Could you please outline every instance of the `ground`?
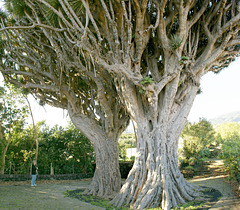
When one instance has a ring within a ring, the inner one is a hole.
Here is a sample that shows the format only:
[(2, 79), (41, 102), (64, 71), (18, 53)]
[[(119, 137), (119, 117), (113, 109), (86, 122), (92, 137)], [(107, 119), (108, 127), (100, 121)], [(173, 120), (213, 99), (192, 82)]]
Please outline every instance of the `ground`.
[(72, 190), (84, 188), (90, 184), (90, 180), (84, 180), (78, 181), (47, 181), (43, 182), (37, 181), (37, 187), (30, 187), (30, 181), (26, 182), (16, 182), (0, 183), (0, 209), (9, 209), (13, 210), (18, 209), (49, 209), (47, 210), (56, 209), (61, 210), (72, 209), (93, 210), (104, 209), (99, 207), (91, 205), (91, 204), (79, 201), (80, 200), (70, 198), (65, 196), (65, 192), (68, 190)]
[[(90, 210), (105, 209), (81, 201), (77, 199), (71, 198), (65, 196), (66, 192), (78, 189), (83, 189), (89, 185), (91, 181), (92, 180), (88, 179), (83, 180), (67, 181), (38, 181), (36, 187), (30, 187), (30, 181), (26, 182), (7, 182), (9, 183), (0, 182), (0, 209), (12, 209), (10, 210), (19, 209), (75, 209)], [(213, 207), (209, 208), (215, 210), (218, 209), (227, 209), (236, 210), (240, 209), (240, 199), (234, 196), (232, 189), (229, 183), (224, 181), (224, 176), (217, 176), (219, 177), (197, 178), (193, 179), (189, 180), (189, 181), (202, 186), (212, 187), (220, 191), (223, 195), (220, 201), (218, 201)]]
[[(105, 209), (100, 207), (92, 205), (91, 204), (78, 199), (72, 198), (66, 196), (67, 192), (72, 191), (84, 189), (91, 183), (91, 179), (84, 179), (80, 180), (76, 180), (72, 181), (68, 180), (62, 181), (57, 180), (39, 181), (37, 179), (37, 187), (30, 187), (30, 181), (20, 182), (0, 182), (0, 209), (9, 209), (13, 210), (18, 209), (49, 209), (47, 210), (56, 209), (73, 209), (92, 210)], [(233, 194), (233, 188), (230, 182), (226, 181), (227, 173), (220, 173), (223, 168), (223, 162), (219, 160), (210, 160), (207, 167), (205, 172), (188, 180), (188, 181), (196, 184), (202, 186), (213, 188), (221, 192), (223, 196), (221, 198), (218, 202), (211, 203), (210, 201), (208, 204), (210, 206), (204, 209), (219, 210), (225, 209), (232, 210), (240, 210), (240, 198)], [(234, 189), (239, 188), (239, 183), (235, 182)]]

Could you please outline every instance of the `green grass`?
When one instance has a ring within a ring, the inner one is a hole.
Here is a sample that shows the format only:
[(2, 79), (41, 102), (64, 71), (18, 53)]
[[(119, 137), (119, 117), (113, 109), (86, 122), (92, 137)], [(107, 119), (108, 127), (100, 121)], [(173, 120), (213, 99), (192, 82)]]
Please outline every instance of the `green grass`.
[[(204, 190), (201, 192), (203, 196), (204, 200), (203, 201), (193, 200), (195, 201), (190, 201), (184, 204), (177, 206), (179, 207), (172, 208), (172, 210), (187, 210), (208, 209), (217, 201), (221, 198), (222, 194), (218, 191), (211, 188), (205, 188), (204, 186)], [(76, 198), (80, 200), (81, 201), (89, 203), (93, 205), (105, 208), (107, 210), (128, 210), (131, 209), (127, 206), (117, 208), (110, 204), (108, 200), (102, 198), (96, 197), (98, 196), (87, 195), (83, 194), (83, 190), (74, 190), (72, 191), (68, 191), (64, 194), (69, 197)], [(149, 208), (149, 210), (159, 210), (162, 208)]]
[(72, 190), (74, 191), (69, 191), (65, 192), (65, 196), (66, 196), (79, 199), (80, 201), (89, 203), (93, 205), (105, 208), (107, 210), (130, 210), (130, 208), (128, 207), (121, 207), (117, 208), (108, 202), (110, 202), (110, 201), (106, 199), (102, 198), (96, 196), (88, 195), (83, 194), (83, 190)]

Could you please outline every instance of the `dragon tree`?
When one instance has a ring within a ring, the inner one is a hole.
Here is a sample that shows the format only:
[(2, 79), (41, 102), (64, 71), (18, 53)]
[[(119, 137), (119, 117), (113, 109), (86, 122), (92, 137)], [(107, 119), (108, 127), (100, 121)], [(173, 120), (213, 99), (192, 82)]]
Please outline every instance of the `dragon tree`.
[[(26, 6), (23, 20), (15, 17), (13, 21), (7, 25), (3, 23), (1, 31), (6, 35), (11, 33), (10, 42), (6, 42), (8, 47), (4, 52), (9, 59), (2, 60), (1, 70), (9, 82), (14, 82), (20, 74), (26, 87), (31, 84), (33, 76), (27, 63), (36, 63), (43, 59), (49, 67), (48, 57), (35, 57), (15, 50), (20, 46), (24, 48), (25, 43), (30, 43), (24, 33), (39, 33), (35, 39), (39, 40), (43, 39), (46, 43), (39, 46), (51, 49), (56, 56), (54, 60), (60, 68), (58, 85), (49, 84), (45, 81), (51, 71), (55, 70), (50, 68), (47, 75), (38, 79), (41, 84), (49, 85), (53, 88), (60, 87), (57, 97), (63, 97), (62, 93), (63, 77), (69, 75), (69, 84), (73, 83), (75, 76), (71, 81), (72, 69), (82, 76), (89, 72), (93, 74), (92, 80), (106, 76), (104, 80), (98, 82), (103, 86), (116, 88), (118, 98), (121, 102), (121, 106), (126, 109), (134, 125), (137, 142), (137, 155), (133, 167), (120, 191), (111, 202), (117, 206), (129, 205), (133, 208), (140, 209), (160, 206), (164, 209), (169, 209), (178, 205), (201, 197), (201, 188), (186, 181), (180, 171), (177, 164), (177, 150), (178, 140), (196, 95), (199, 91), (201, 77), (209, 71), (218, 72), (229, 65), (239, 54), (240, 0), (103, 0), (22, 0)], [(40, 74), (42, 68), (36, 66), (35, 74)], [(70, 113), (76, 117), (77, 109), (70, 109)], [(36, 93), (41, 94), (40, 88), (35, 87)], [(69, 85), (65, 87), (72, 90), (73, 86)], [(19, 42), (19, 46), (13, 43)], [(108, 94), (107, 88), (104, 93)]]

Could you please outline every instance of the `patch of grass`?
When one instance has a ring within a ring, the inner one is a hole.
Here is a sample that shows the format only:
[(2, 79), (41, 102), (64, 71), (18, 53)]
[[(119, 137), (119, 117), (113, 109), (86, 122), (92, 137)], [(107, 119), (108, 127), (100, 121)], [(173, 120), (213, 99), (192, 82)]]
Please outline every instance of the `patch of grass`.
[[(222, 195), (219, 191), (212, 188), (203, 187), (203, 191), (201, 191), (201, 193), (204, 199), (200, 201), (198, 200), (190, 201), (184, 204), (177, 206), (179, 207), (172, 208), (172, 210), (203, 210), (208, 209), (216, 203), (222, 196)], [(102, 198), (96, 197), (98, 196), (87, 195), (83, 194), (83, 190), (75, 190), (71, 191), (68, 191), (64, 193), (69, 197), (76, 198), (83, 202), (86, 202), (96, 206), (102, 207), (106, 209), (107, 210), (129, 210), (131, 209), (127, 206), (117, 208), (110, 204), (108, 200)], [(148, 210), (161, 210), (161, 208), (151, 208)]]
[(96, 196), (88, 195), (83, 194), (83, 190), (74, 190), (72, 191), (68, 191), (64, 193), (67, 196), (72, 198), (76, 198), (83, 202), (86, 202), (96, 206), (102, 207), (106, 209), (107, 210), (130, 210), (130, 208), (128, 207), (120, 207), (118, 208), (109, 203), (110, 201)]

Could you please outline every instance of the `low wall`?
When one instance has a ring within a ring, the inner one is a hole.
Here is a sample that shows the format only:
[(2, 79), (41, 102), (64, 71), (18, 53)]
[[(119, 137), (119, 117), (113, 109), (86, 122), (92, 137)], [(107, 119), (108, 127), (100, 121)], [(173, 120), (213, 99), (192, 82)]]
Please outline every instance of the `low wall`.
[[(74, 180), (86, 178), (89, 178), (93, 177), (93, 174), (60, 174), (56, 175), (38, 175), (37, 179), (40, 180), (48, 180), (52, 179), (57, 180)], [(8, 175), (10, 174), (3, 174), (5, 175), (0, 175), (0, 180), (3, 181), (26, 181), (31, 179), (31, 175), (22, 175), (14, 174)]]

